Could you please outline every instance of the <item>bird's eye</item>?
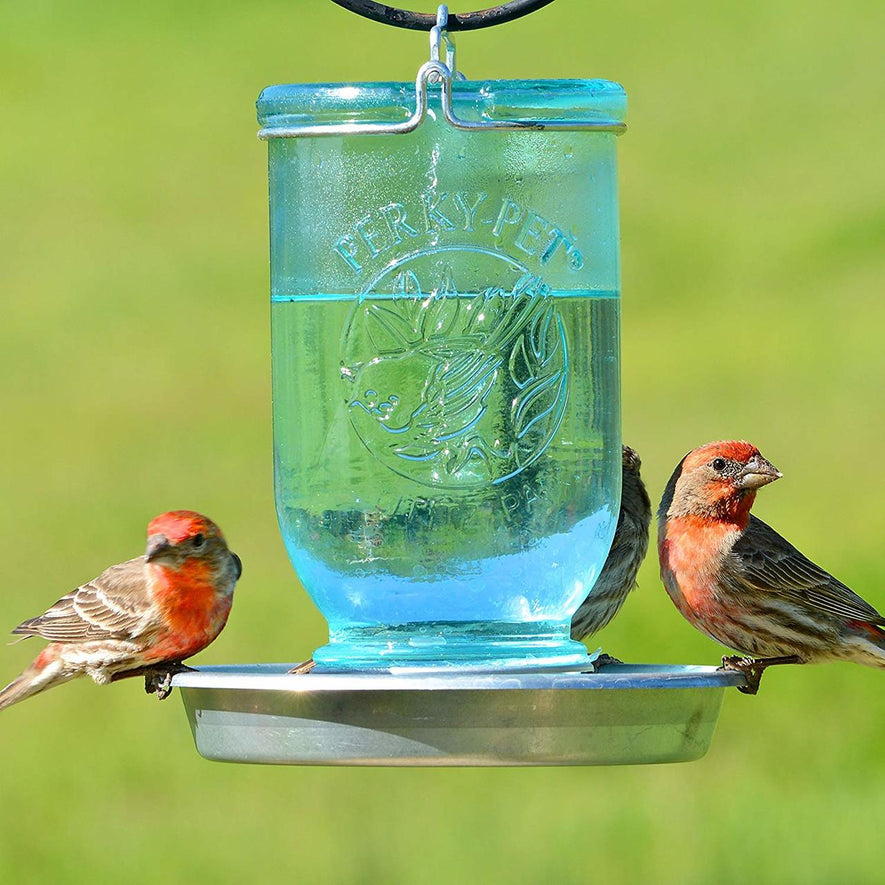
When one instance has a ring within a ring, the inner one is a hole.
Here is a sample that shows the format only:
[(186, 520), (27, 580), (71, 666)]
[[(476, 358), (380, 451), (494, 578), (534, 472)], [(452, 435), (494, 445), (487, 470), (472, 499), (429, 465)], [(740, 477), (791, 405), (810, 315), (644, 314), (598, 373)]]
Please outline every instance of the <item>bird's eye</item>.
[(726, 467), (727, 463), (724, 458), (718, 457), (711, 462), (711, 466), (718, 472), (722, 472)]
[(199, 549), (203, 547), (205, 540), (203, 533), (197, 533), (192, 539), (192, 546), (197, 549)]

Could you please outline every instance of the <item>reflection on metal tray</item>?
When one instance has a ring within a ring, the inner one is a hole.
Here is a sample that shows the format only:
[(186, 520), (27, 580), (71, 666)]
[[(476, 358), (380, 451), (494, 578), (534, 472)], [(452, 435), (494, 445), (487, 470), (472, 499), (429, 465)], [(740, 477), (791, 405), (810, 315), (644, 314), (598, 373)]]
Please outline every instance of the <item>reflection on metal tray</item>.
[(287, 764), (412, 766), (595, 765), (690, 761), (702, 757), (709, 748), (726, 687), (746, 684), (742, 674), (695, 666), (608, 664), (599, 673), (446, 674), (287, 674), (287, 664), (208, 667), (176, 675), (172, 684), (180, 688), (197, 748), (205, 758), (221, 761)]

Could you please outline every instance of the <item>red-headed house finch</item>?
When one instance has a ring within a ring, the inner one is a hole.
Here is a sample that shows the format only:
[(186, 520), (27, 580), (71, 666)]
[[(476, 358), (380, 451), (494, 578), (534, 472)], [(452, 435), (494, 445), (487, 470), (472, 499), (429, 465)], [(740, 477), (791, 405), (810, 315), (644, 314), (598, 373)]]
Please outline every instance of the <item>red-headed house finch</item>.
[(38, 635), (52, 641), (17, 679), (0, 691), (0, 709), (83, 674), (100, 684), (142, 673), (148, 674), (146, 681), (162, 697), (168, 694), (170, 674), (183, 668), (181, 662), (211, 644), (225, 625), (231, 608), (234, 586), (242, 571), (240, 559), (229, 550), (220, 529), (210, 520), (197, 512), (182, 510), (163, 513), (148, 524), (146, 554), (106, 569), (102, 574), (61, 598), (42, 615), (25, 621), (11, 632), (27, 636)]
[(581, 641), (606, 626), (619, 611), (630, 591), (635, 587), (637, 574), (648, 548), (651, 517), (651, 503), (640, 473), (641, 462), (637, 453), (625, 445), (622, 450), (622, 483), (621, 502), (617, 526), (607, 558), (591, 591), (571, 619), (571, 638)]
[[(600, 630), (612, 620), (635, 585), (637, 572), (647, 552), (651, 517), (651, 503), (640, 473), (641, 462), (637, 452), (626, 446), (622, 447), (622, 492), (618, 523), (607, 558), (591, 591), (575, 613), (571, 623), (571, 638), (581, 640)], [(312, 658), (294, 667), (288, 672), (298, 674), (308, 673), (316, 666)]]
[(885, 669), (885, 618), (837, 579), (813, 563), (765, 523), (750, 514), (757, 490), (782, 475), (753, 445), (742, 441), (708, 443), (685, 456), (669, 480), (658, 513), (661, 574), (665, 587), (679, 610), (692, 625), (718, 642), (752, 658), (723, 658), (724, 666), (745, 672), (748, 682), (747, 693), (755, 693), (764, 668), (776, 663), (809, 663), (844, 659)]

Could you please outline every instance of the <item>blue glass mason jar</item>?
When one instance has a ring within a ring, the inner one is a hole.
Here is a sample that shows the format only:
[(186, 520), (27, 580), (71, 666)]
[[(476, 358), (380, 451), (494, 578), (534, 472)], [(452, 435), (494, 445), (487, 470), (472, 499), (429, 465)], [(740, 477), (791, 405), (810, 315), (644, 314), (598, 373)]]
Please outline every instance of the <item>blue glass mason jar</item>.
[(620, 499), (619, 248), (615, 143), (627, 101), (619, 84), (596, 80), (446, 82), (436, 88), (426, 72), (422, 84), (382, 83), (272, 86), (258, 100), (259, 119), (269, 146), (275, 496), (282, 535), (298, 577), (329, 624), (329, 643), (313, 653), (319, 669), (571, 667), (587, 662), (586, 649), (569, 638), (570, 617), (593, 587), (612, 540)]

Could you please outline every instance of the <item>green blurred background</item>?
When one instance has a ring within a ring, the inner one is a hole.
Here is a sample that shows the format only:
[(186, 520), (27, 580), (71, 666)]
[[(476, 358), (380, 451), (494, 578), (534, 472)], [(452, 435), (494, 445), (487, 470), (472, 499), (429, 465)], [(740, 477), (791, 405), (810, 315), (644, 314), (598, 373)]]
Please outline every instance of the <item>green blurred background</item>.
[[(254, 99), (271, 82), (411, 79), (426, 54), (426, 37), (371, 24), (323, 0), (122, 4), (39, 0), (0, 4), (0, 261), (3, 394), (0, 624), (14, 626), (111, 562), (140, 553), (146, 520), (168, 507), (203, 509), (220, 523), (246, 565), (230, 626), (197, 663), (297, 660), (325, 640), (324, 623), (294, 579), (277, 531), (272, 500), (265, 148), (255, 139)], [(654, 499), (683, 452), (711, 438), (749, 437), (786, 475), (760, 496), (756, 511), (880, 608), (885, 608), (883, 407), (885, 300), (885, 5), (878, 1), (813, 4), (791, 0), (587, 3), (561, 0), (520, 22), (457, 38), (460, 65), (473, 77), (605, 77), (623, 82), (630, 97), (629, 132), (621, 141), (624, 438), (640, 450)], [(197, 757), (179, 699), (157, 705), (134, 680), (100, 690), (85, 679), (0, 714), (0, 882), (30, 882), (489, 882), (881, 882), (885, 786), (885, 674), (849, 664), (773, 670), (755, 699), (730, 691), (709, 756), (691, 765), (547, 770), (367, 770), (223, 766)], [(642, 569), (639, 589), (598, 644), (635, 662), (716, 663), (722, 650), (684, 624), (659, 584), (653, 555)], [(38, 649), (31, 642), (2, 649), (2, 673), (11, 679)]]

